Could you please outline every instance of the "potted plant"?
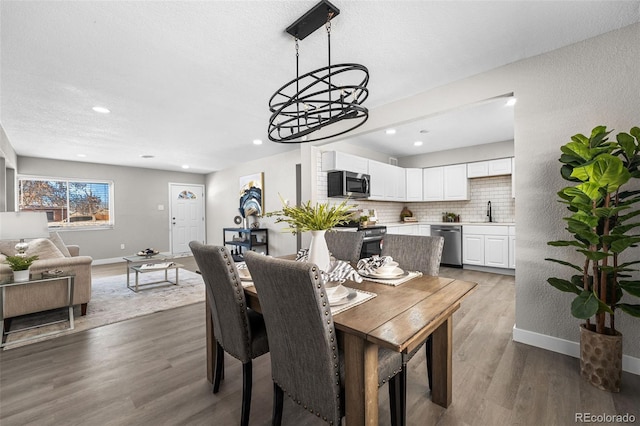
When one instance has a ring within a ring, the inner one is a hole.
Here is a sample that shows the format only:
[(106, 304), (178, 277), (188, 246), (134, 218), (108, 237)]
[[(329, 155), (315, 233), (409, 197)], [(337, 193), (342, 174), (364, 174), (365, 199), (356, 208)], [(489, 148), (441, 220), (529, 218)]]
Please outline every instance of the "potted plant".
[(590, 137), (579, 134), (574, 135), (569, 142), (561, 147), (562, 154), (560, 158), (562, 177), (573, 183), (558, 192), (559, 201), (566, 204), (571, 215), (564, 218), (573, 239), (547, 242), (550, 246), (571, 247), (578, 253), (582, 263), (578, 265), (565, 260), (546, 258), (575, 270), (574, 275), (567, 278), (548, 278), (549, 284), (562, 291), (576, 294), (571, 306), (572, 316), (586, 321), (580, 327), (581, 375), (597, 387), (604, 390), (619, 392), (622, 364), (622, 335), (615, 327), (615, 309), (620, 310), (635, 317), (640, 317), (640, 304), (631, 304), (629, 297), (640, 297), (640, 281), (633, 279), (631, 274), (640, 260), (626, 260), (621, 256), (624, 251), (640, 242), (638, 231), (640, 190), (625, 190), (628, 185), (640, 177), (640, 128), (634, 127), (627, 133), (617, 133), (615, 141), (607, 139), (610, 133), (605, 126), (598, 126), (592, 130)]
[(355, 206), (347, 205), (348, 198), (339, 204), (331, 205), (328, 203), (317, 203), (314, 205), (309, 201), (298, 206), (290, 206), (280, 197), (282, 204), (282, 208), (280, 211), (270, 212), (265, 215), (268, 217), (276, 217), (276, 223), (286, 223), (290, 226), (284, 230), (289, 231), (295, 234), (310, 231), (312, 235), (308, 256), (309, 261), (316, 264), (321, 270), (325, 270), (329, 267), (330, 259), (329, 253), (324, 236), (326, 232), (336, 226), (347, 222), (352, 219), (353, 214), (352, 210)]
[(9, 264), (10, 268), (13, 270), (14, 278), (13, 278), (15, 282), (21, 282), (29, 280), (29, 268), (34, 261), (38, 259), (38, 256), (22, 257), (24, 256), (7, 256), (5, 261)]

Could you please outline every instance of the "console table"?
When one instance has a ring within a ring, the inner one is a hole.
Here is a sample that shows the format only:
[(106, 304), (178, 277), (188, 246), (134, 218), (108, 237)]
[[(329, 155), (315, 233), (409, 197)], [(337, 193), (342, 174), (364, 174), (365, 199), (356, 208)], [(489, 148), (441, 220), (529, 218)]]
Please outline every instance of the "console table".
[(243, 253), (247, 250), (261, 251), (264, 255), (269, 255), (268, 236), (268, 228), (223, 228), (223, 238), (224, 244), (232, 246), (231, 252), (235, 262), (239, 262), (244, 261), (244, 257)]

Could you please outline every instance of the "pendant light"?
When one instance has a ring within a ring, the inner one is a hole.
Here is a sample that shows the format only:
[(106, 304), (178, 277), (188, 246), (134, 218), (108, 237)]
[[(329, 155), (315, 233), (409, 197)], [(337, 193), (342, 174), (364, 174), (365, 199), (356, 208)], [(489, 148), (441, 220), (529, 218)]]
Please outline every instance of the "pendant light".
[[(327, 0), (323, 0), (285, 30), (294, 37), (296, 54), (296, 78), (285, 84), (272, 95), (269, 101), (270, 114), (268, 136), (271, 141), (285, 143), (313, 142), (344, 134), (364, 124), (368, 118), (368, 109), (362, 106), (368, 95), (367, 85), (369, 80), (368, 69), (362, 65), (353, 63), (331, 64), (331, 20), (341, 12)], [(328, 46), (328, 65), (302, 75), (299, 74), (299, 42), (324, 24), (326, 29)], [(324, 128), (329, 129), (319, 135), (314, 133)], [(342, 121), (348, 124), (334, 126)]]

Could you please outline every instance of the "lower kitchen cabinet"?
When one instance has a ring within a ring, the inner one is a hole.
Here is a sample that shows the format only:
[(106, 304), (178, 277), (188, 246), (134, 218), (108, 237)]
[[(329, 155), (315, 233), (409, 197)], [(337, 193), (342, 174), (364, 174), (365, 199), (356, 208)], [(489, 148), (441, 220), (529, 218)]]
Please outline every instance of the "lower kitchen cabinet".
[(501, 268), (515, 268), (515, 257), (511, 258), (512, 250), (510, 242), (509, 228), (514, 228), (514, 233), (513, 237), (515, 241), (515, 227), (501, 226), (474, 226), (463, 226), (463, 264)]

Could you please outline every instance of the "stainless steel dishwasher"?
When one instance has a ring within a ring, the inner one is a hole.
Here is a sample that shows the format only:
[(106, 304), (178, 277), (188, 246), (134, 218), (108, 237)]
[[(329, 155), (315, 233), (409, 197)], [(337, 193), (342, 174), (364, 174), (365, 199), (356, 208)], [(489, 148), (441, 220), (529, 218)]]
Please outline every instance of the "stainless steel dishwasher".
[(442, 252), (441, 264), (462, 267), (462, 225), (431, 225), (431, 236), (442, 236), (444, 239), (443, 254)]

